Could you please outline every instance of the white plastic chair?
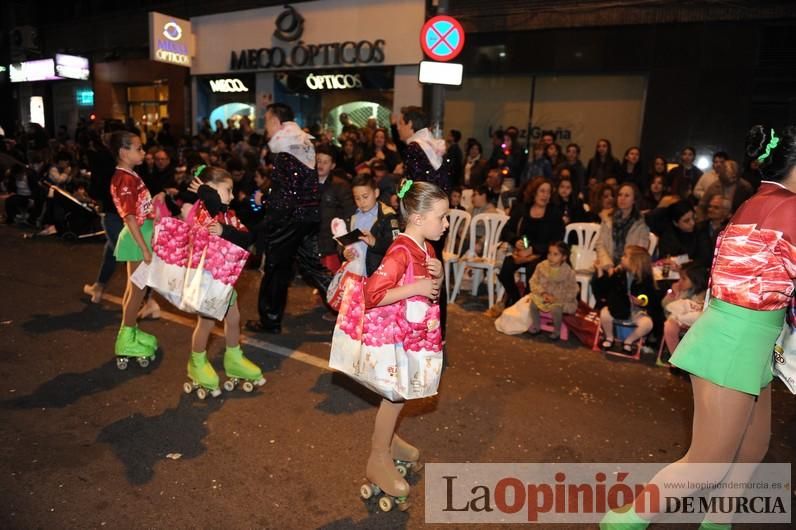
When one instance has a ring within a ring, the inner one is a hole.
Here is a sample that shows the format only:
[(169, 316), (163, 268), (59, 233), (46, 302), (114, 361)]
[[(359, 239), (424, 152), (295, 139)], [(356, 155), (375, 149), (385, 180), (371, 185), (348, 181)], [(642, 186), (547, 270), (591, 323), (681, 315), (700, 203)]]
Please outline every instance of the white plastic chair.
[(649, 246), (648, 251), (650, 256), (653, 256), (658, 244), (659, 239), (658, 236), (651, 232), (649, 234)]
[(471, 215), (467, 212), (462, 210), (450, 209), (448, 213), (449, 222), (449, 226), (447, 238), (442, 254), (442, 258), (446, 280), (446, 286), (448, 298), (450, 298), (453, 277), (452, 276), (456, 264), (460, 258), (464, 244), (468, 235), (467, 231), (471, 221)]
[(570, 234), (574, 232), (578, 240), (577, 251), (573, 253), (572, 260), (572, 265), (576, 275), (576, 280), (580, 286), (581, 291), (580, 298), (594, 308), (596, 301), (591, 290), (591, 281), (593, 274), (594, 267), (593, 266), (596, 259), (596, 244), (600, 229), (600, 224), (596, 223), (571, 223), (566, 226), (565, 237), (565, 241), (569, 241)]
[[(464, 274), (467, 269), (472, 269), (474, 274), (472, 292), (476, 295), (481, 278), (481, 273), (485, 272), (489, 299), (489, 308), (495, 304), (495, 287), (498, 282), (496, 257), (502, 231), (509, 217), (501, 213), (479, 214), (472, 218), (470, 225), (470, 248), (465, 255), (460, 258), (456, 266), (455, 285), (449, 301), (454, 302), (459, 292)], [(476, 229), (479, 223), (484, 223), (484, 234), (482, 253), (478, 256), (475, 251)]]

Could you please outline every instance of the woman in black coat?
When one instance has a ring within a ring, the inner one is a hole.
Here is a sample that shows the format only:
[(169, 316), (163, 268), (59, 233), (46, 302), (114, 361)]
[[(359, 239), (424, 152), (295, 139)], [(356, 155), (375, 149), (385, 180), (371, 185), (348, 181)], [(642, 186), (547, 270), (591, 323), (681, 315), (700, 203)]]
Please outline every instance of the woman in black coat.
[(559, 210), (551, 203), (552, 183), (544, 177), (537, 177), (530, 185), (528, 195), (533, 198), (531, 203), (508, 221), (501, 238), (512, 246), (513, 253), (505, 258), (498, 277), (506, 291), (505, 307), (509, 307), (519, 300), (520, 294), (514, 278), (515, 272), (521, 268), (525, 269), (527, 279), (530, 279), (538, 263), (545, 259), (550, 244), (563, 239), (565, 227)]

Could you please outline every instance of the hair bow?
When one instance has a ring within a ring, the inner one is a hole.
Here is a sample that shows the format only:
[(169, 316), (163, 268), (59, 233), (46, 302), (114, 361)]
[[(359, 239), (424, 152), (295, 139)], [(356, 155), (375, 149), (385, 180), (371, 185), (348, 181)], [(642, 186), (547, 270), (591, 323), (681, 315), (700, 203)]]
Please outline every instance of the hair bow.
[(203, 164), (198, 166), (194, 169), (193, 174), (194, 177), (198, 177), (201, 172), (207, 167), (207, 166)]
[(413, 184), (413, 181), (409, 179), (406, 179), (400, 190), (398, 191), (397, 195), (399, 199), (402, 199), (409, 190)]
[(764, 153), (758, 159), (758, 161), (762, 161), (769, 157), (774, 149), (778, 146), (780, 139), (776, 135), (774, 130), (772, 127), (771, 132), (771, 139), (767, 145)]

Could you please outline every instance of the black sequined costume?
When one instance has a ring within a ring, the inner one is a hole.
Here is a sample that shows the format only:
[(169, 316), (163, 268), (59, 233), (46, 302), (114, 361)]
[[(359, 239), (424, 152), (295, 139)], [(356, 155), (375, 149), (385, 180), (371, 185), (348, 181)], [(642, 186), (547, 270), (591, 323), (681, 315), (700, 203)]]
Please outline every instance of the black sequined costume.
[(289, 285), (291, 280), (294, 260), (297, 260), (299, 270), (306, 281), (319, 290), (324, 300), (331, 276), (326, 268), (321, 264), (318, 248), (318, 234), (320, 218), (320, 196), (317, 172), (288, 153), (280, 153), (275, 156), (271, 191), (266, 202), (266, 215), (261, 243), (266, 256), (265, 270), (259, 290), (258, 305), (259, 317), (263, 327), (273, 331), (281, 328), (281, 323), (285, 310)]

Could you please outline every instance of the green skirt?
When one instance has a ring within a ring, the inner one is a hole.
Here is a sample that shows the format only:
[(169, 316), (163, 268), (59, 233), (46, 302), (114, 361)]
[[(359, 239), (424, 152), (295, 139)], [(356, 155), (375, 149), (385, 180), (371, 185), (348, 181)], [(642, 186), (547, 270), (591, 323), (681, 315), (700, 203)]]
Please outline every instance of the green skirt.
[(773, 380), (772, 355), (774, 345), (782, 329), (786, 310), (764, 311), (750, 310), (712, 297), (706, 310), (689, 330), (678, 346), (671, 360), (672, 364), (692, 374), (724, 387), (730, 388), (749, 394), (756, 395)]
[[(120, 233), (115, 249), (114, 254), (118, 262), (143, 261), (143, 254), (141, 249), (136, 242), (126, 224)], [(140, 228), (145, 242), (151, 253), (152, 247), (151, 241), (153, 230), (153, 220), (148, 218)]]

